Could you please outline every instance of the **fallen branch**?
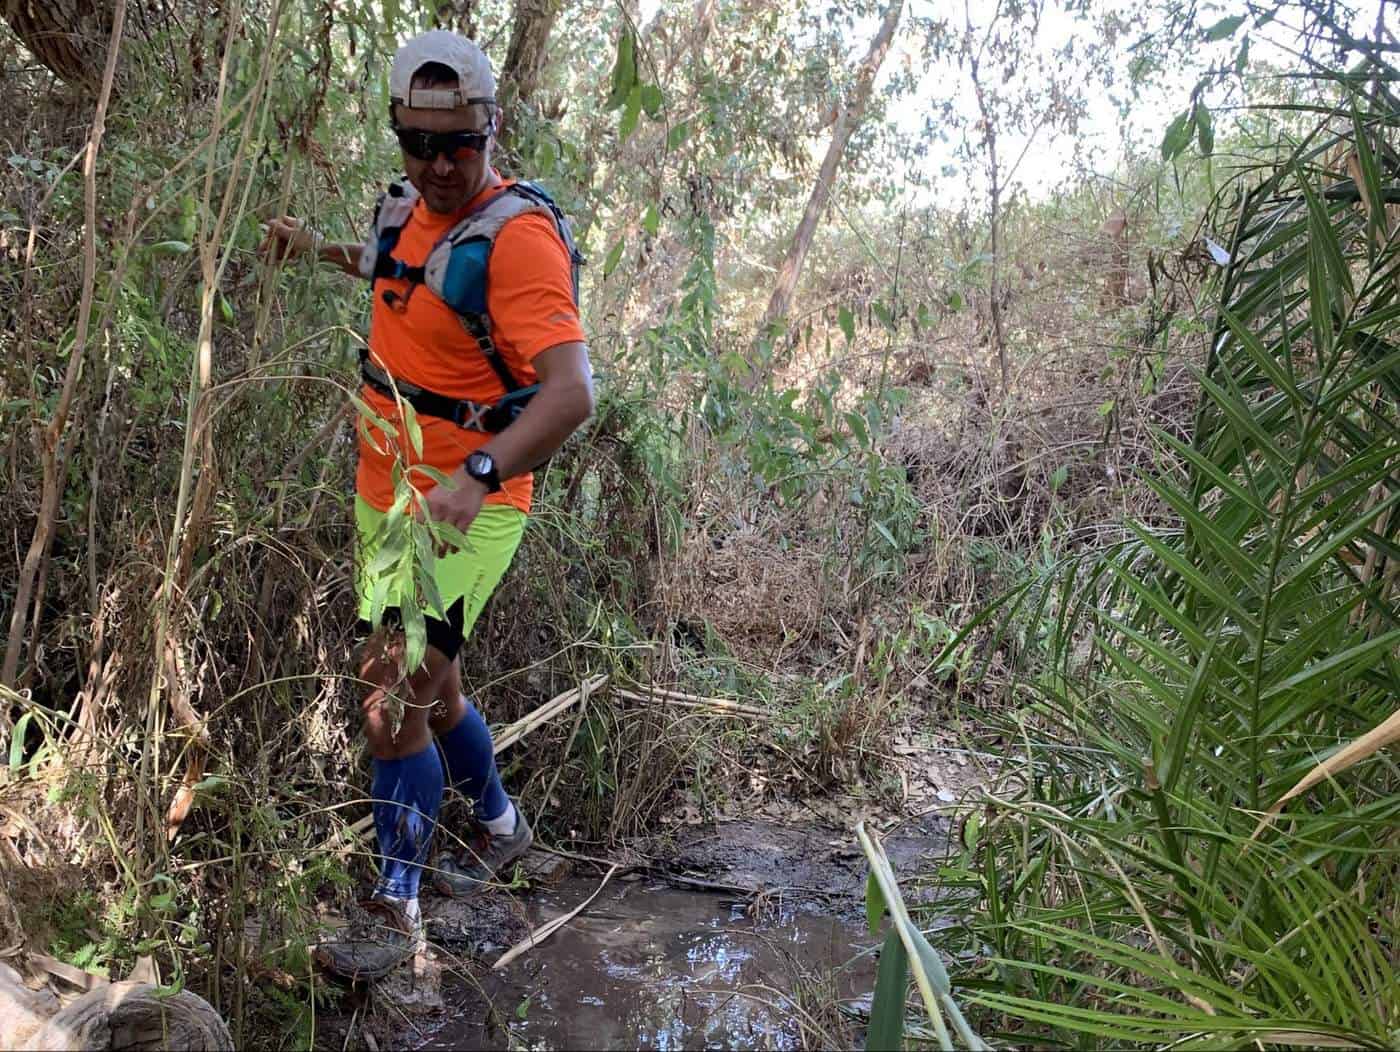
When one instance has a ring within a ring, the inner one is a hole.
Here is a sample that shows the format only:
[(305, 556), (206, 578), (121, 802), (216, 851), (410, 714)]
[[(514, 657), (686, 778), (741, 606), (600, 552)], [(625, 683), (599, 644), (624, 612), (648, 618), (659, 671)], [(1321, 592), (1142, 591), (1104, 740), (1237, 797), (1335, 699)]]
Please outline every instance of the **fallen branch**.
[(30, 954), (29, 959), (31, 963), (54, 977), (62, 980), (82, 991), (88, 992), (109, 984), (110, 980), (49, 956), (41, 954)]
[(567, 924), (587, 907), (598, 896), (614, 874), (622, 867), (615, 863), (608, 871), (594, 892), (579, 905), (569, 912), (542, 925), (528, 935), (499, 958), (492, 966), (493, 970), (500, 970), (520, 956), (546, 940), (552, 934)]
[(618, 697), (637, 702), (663, 701), (668, 707), (674, 707), (710, 711), (717, 715), (745, 716), (760, 719), (775, 719), (775, 713), (769, 709), (746, 705), (728, 699), (710, 698), (657, 688), (648, 688), (646, 694), (620, 688), (615, 691)]
[(607, 683), (609, 676), (601, 673), (584, 681), (580, 686), (564, 692), (520, 719), (494, 733), (494, 751), (497, 755), (510, 745), (516, 743), (532, 731), (553, 719), (576, 703), (592, 694)]

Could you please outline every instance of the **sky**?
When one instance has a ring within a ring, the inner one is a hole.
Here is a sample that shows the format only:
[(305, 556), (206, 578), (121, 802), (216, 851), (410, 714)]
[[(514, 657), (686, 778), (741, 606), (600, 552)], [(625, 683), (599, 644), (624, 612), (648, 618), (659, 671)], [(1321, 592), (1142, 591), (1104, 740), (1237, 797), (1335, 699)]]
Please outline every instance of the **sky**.
[[(1191, 92), (1202, 70), (1209, 64), (1231, 64), (1242, 37), (1249, 35), (1250, 64), (1264, 62), (1280, 68), (1297, 65), (1286, 46), (1299, 24), (1296, 10), (1284, 10), (1273, 25), (1258, 30), (1247, 21), (1230, 37), (1217, 43), (1201, 42), (1193, 54), (1195, 65), (1161, 73), (1133, 99), (1125, 117), (1118, 104), (1129, 97), (1129, 49), (1136, 35), (1124, 36), (1114, 58), (1116, 98), (1102, 90), (1088, 92), (1088, 112), (1074, 140), (1042, 131), (1032, 138), (1011, 133), (999, 138), (998, 151), (1003, 163), (1025, 154), (1015, 178), (1019, 187), (1030, 199), (1043, 199), (1077, 173), (1075, 147), (1097, 173), (1110, 177), (1127, 156), (1159, 151), (1163, 133), (1176, 114), (1190, 106)], [(903, 101), (893, 116), (898, 126), (911, 133), (921, 128), (927, 108), (952, 93), (961, 114), (976, 117), (976, 101), (968, 78), (950, 62), (928, 71), (914, 98)], [(986, 191), (960, 173), (942, 178), (943, 167), (953, 162), (953, 143), (935, 147), (925, 170), (936, 182), (926, 195), (954, 205)], [(1090, 31), (1054, 0), (1047, 0), (1042, 18), (1038, 45), (1047, 53), (1064, 45), (1073, 35)], [(974, 25), (984, 25), (993, 17), (999, 0), (967, 0), (967, 7), (944, 0), (908, 0), (910, 15), (929, 17), (970, 14)], [(1197, 21), (1208, 27), (1227, 17), (1246, 13), (1241, 0), (1200, 3)], [(1363, 0), (1351, 27), (1354, 36), (1370, 36), (1381, 0)], [(1237, 80), (1234, 93), (1223, 83), (1207, 90), (1204, 97), (1208, 105), (1239, 99)], [(1230, 126), (1229, 113), (1216, 111), (1217, 138)], [(1107, 0), (1106, 6), (1131, 10), (1143, 5), (1122, 0)], [(914, 45), (907, 34), (898, 43), (906, 50)]]
[[(1160, 74), (1132, 100), (1125, 117), (1120, 111), (1120, 100), (1101, 90), (1088, 92), (1088, 111), (1073, 140), (1043, 130), (1029, 137), (1006, 131), (999, 137), (998, 150), (1003, 165), (1022, 158), (1014, 176), (1016, 189), (1032, 199), (1042, 199), (1079, 173), (1076, 157), (1102, 175), (1111, 176), (1125, 158), (1158, 150), (1166, 125), (1190, 104), (1191, 91), (1201, 70), (1208, 62), (1230, 64), (1242, 37), (1249, 34), (1251, 61), (1289, 67), (1295, 62), (1278, 41), (1286, 41), (1297, 21), (1296, 13), (1284, 12), (1275, 24), (1260, 31), (1246, 22), (1231, 38), (1215, 43), (1201, 43), (1193, 53), (1194, 65)], [(950, 60), (926, 71), (913, 95), (896, 103), (889, 113), (898, 128), (914, 136), (922, 131), (927, 113), (951, 97), (961, 116), (974, 121), (978, 109), (968, 76)], [(917, 68), (923, 61), (910, 22), (916, 18), (952, 17), (960, 22), (969, 14), (975, 26), (988, 24), (1004, 0), (907, 0), (904, 21), (882, 69), (882, 83), (909, 60)], [(986, 187), (960, 170), (946, 175), (945, 169), (957, 166), (956, 142), (934, 142), (919, 168), (929, 185), (913, 191), (920, 204), (934, 199), (953, 208), (984, 196)], [(1061, 0), (1045, 0), (1038, 45), (1047, 55), (1072, 37), (1092, 30), (1066, 11)], [(1242, 0), (1204, 0), (1198, 7), (1198, 21), (1205, 26), (1246, 11)], [(1131, 34), (1121, 39), (1114, 59), (1116, 96), (1128, 96)], [(877, 27), (874, 15), (851, 34), (850, 64), (860, 62)], [(1361, 36), (1370, 35), (1380, 0), (1361, 0), (1352, 31)], [(1097, 0), (1096, 7), (1106, 6), (1130, 13), (1142, 8), (1141, 0)], [(667, 0), (641, 0), (641, 24), (647, 24)], [(812, 156), (819, 159), (826, 148), (827, 131), (809, 143)], [(1206, 102), (1217, 102), (1229, 89), (1222, 85), (1207, 91)], [(1229, 114), (1217, 114), (1217, 137), (1229, 129)]]

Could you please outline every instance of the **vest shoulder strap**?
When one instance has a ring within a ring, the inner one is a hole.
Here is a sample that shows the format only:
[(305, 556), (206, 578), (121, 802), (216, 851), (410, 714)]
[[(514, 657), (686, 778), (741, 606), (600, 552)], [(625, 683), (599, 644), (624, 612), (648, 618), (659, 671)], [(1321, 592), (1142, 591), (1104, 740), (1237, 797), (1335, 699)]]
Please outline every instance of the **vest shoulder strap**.
[(362, 248), (358, 271), (372, 282), (382, 277), (406, 279), (413, 285), (424, 284), (455, 311), (509, 394), (522, 389), (493, 342), (486, 296), (489, 259), (496, 238), (507, 223), (522, 215), (534, 213), (548, 217), (569, 256), (573, 299), (579, 303), (579, 270), (585, 261), (577, 249), (567, 217), (548, 194), (535, 183), (517, 182), (503, 187), (450, 229), (433, 247), (423, 265), (410, 267), (393, 256), (394, 248), (419, 199), (419, 193), (406, 178), (392, 184), (376, 203), (373, 226)]
[(371, 227), (363, 244), (359, 262), (359, 272), (363, 277), (372, 281), (379, 273), (381, 255), (388, 256), (396, 244), (400, 233), (408, 221), (420, 195), (406, 177), (392, 183), (376, 202)]

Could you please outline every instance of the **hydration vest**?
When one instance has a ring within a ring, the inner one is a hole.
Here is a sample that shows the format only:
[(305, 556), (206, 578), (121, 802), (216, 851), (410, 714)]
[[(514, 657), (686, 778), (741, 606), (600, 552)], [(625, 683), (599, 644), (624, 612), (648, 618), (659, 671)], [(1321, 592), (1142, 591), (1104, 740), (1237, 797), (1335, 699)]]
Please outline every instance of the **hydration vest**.
[(403, 295), (388, 289), (379, 294), (391, 309), (402, 310), (420, 285), (424, 285), (453, 309), (506, 389), (506, 395), (495, 404), (479, 403), (436, 393), (392, 376), (369, 358), (368, 349), (361, 349), (361, 374), (366, 384), (388, 398), (401, 397), (421, 413), (450, 420), (464, 429), (498, 434), (512, 423), (537, 391), (538, 384), (522, 385), (508, 367), (493, 342), (487, 302), (488, 263), (494, 242), (505, 223), (523, 214), (538, 213), (550, 218), (570, 258), (574, 303), (579, 301), (579, 270), (584, 261), (573, 240), (569, 222), (551, 198), (534, 183), (520, 182), (497, 188), (435, 244), (422, 266), (409, 266), (391, 254), (421, 195), (406, 179), (392, 184), (376, 204), (373, 227), (362, 249), (358, 269), (376, 291), (380, 278), (405, 279), (410, 285)]

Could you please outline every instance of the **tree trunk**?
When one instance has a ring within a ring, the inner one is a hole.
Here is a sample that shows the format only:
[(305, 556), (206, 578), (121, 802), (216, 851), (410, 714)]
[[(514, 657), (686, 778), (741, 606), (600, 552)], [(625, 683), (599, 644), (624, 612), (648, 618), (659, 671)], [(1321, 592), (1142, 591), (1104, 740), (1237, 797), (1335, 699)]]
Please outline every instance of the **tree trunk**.
[(548, 40), (563, 0), (514, 0), (512, 33), (500, 77), (498, 94), (501, 110), (501, 145), (508, 150), (513, 146), (520, 109), (534, 94), (546, 65)]
[[(979, 53), (969, 52), (971, 77), (982, 120), (988, 153), (988, 170), (990, 186), (990, 312), (1003, 393), (1009, 392), (1010, 376), (1002, 310), (1003, 306), (1000, 273), (1001, 194), (1002, 190), (997, 152), (997, 131), (995, 119), (988, 105), (979, 72)], [(970, 47), (971, 25), (969, 20), (967, 38)]]
[(111, 32), (113, 5), (110, 0), (0, 0), (0, 15), (24, 45), (41, 63), (66, 82), (95, 88), (101, 79), (107, 43)]
[(860, 125), (877, 74), (888, 50), (902, 11), (903, 0), (892, 0), (883, 15), (879, 29), (860, 67), (853, 95), (841, 109), (836, 120), (831, 141), (805, 210), (779, 271), (778, 279), (763, 317), (759, 335), (760, 340), (769, 338), (772, 330), (787, 317), (804, 260), (819, 221), (824, 211), (849, 139)]
[[(16, 682), (28, 606), (47, 560), (67, 477), (68, 461), (80, 432), (76, 429), (65, 431), (88, 346), (88, 332), (92, 316), (97, 266), (97, 198), (96, 161), (105, 130), (105, 120), (112, 92), (127, 0), (115, 0), (110, 26), (110, 39), (105, 50), (104, 68), (83, 165), (85, 210), (82, 281), (74, 341), (65, 370), (64, 380), (52, 418), (41, 434), (42, 476), (39, 517), (17, 581), (9, 631), (0, 670), (0, 684), (12, 688)], [(0, 709), (0, 741), (8, 740), (8, 720), (5, 711)]]

